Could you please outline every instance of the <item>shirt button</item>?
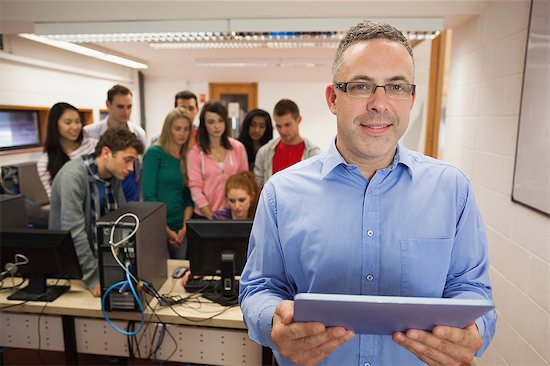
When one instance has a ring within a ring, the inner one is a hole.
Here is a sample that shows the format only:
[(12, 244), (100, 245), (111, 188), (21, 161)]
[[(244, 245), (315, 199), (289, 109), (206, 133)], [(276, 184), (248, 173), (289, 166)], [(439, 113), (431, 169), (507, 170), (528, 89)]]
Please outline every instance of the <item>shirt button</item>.
[(367, 362), (363, 365), (366, 366), (371, 366), (371, 363)]
[(372, 281), (374, 278), (375, 277), (371, 274), (368, 274), (366, 277), (366, 278), (368, 281)]
[(374, 231), (372, 230), (368, 230), (367, 233), (368, 236), (371, 237), (374, 235)]

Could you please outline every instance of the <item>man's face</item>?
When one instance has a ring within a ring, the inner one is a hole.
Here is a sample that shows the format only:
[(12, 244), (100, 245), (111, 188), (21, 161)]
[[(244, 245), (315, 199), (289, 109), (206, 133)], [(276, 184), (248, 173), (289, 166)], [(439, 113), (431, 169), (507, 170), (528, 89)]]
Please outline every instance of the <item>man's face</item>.
[(114, 96), (112, 102), (107, 101), (106, 105), (109, 111), (109, 119), (120, 124), (129, 122), (132, 108), (132, 95), (121, 95), (119, 94)]
[(138, 158), (138, 154), (136, 150), (132, 147), (127, 148), (127, 149), (115, 152), (112, 152), (106, 147), (102, 154), (105, 158), (105, 164), (104, 166), (107, 174), (119, 180), (124, 180), (134, 169), (134, 161)]
[(178, 99), (177, 100), (177, 107), (181, 107), (185, 109), (187, 111), (191, 118), (193, 121), (195, 117), (198, 112), (198, 107), (196, 102), (194, 98), (184, 99), (180, 98)]
[(282, 116), (274, 116), (275, 124), (277, 130), (281, 138), (282, 142), (288, 145), (294, 145), (300, 143), (299, 126), (301, 120), (301, 116), (294, 118), (291, 113), (289, 113)]
[[(388, 99), (383, 88), (377, 88), (374, 94), (367, 98), (352, 97), (330, 85), (326, 89), (327, 103), (332, 113), (337, 116), (337, 147), (339, 151), (347, 161), (359, 164), (389, 164), (393, 158), (398, 140), (402, 137), (407, 128), (411, 109), (414, 102), (414, 95), (406, 99)], [(343, 62), (337, 73), (337, 82), (368, 81), (380, 85), (391, 83), (413, 84), (413, 64), (412, 59), (405, 47), (398, 43), (384, 39), (374, 39), (356, 43), (349, 47), (343, 55)]]

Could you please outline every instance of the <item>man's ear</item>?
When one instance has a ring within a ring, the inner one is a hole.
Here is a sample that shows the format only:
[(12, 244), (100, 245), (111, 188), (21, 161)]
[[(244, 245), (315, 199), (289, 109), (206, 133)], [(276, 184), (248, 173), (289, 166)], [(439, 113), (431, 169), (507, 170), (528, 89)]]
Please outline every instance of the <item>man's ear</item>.
[(302, 120), (302, 116), (300, 115), (299, 115), (296, 120), (298, 125), (299, 124), (300, 124)]
[(111, 107), (111, 103), (108, 99), (105, 104), (106, 104), (107, 109), (109, 109), (109, 111)]
[(104, 146), (101, 151), (101, 156), (104, 157), (110, 155), (112, 155), (112, 151), (111, 150), (108, 146)]
[(336, 92), (333, 85), (329, 84), (326, 88), (325, 93), (327, 104), (330, 110), (335, 116), (337, 111), (336, 104), (335, 104), (337, 96), (336, 97)]

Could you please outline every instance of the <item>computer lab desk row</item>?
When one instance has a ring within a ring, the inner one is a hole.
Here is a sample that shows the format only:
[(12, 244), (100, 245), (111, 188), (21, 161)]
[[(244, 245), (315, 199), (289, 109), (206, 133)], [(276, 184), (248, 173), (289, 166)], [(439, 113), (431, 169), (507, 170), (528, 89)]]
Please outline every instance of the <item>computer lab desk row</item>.
[[(174, 305), (173, 309), (169, 307), (159, 307), (156, 299), (152, 299), (150, 305), (154, 310), (154, 314), (149, 308), (145, 310), (146, 325), (136, 336), (132, 354), (144, 357), (150, 355), (152, 346), (157, 348), (156, 359), (183, 362), (218, 365), (254, 365), (271, 364), (271, 351), (249, 340), (239, 306), (225, 308), (208, 300), (195, 301), (186, 305)], [(19, 302), (6, 299), (12, 292), (4, 289), (0, 294), (0, 319), (1, 329), (0, 346), (6, 347), (60, 351), (65, 352), (65, 360), (68, 365), (74, 365), (78, 363), (77, 353), (130, 357), (127, 336), (113, 329), (103, 317), (100, 298), (94, 298), (81, 281), (72, 280), (71, 289), (53, 302), (30, 302), (6, 308)], [(127, 329), (128, 321), (134, 320), (136, 329), (141, 319), (141, 313), (117, 311), (107, 313), (113, 323), (122, 329)], [(179, 280), (168, 278), (158, 293), (185, 296), (186, 293)], [(185, 262), (174, 260), (168, 260), (168, 274), (172, 273), (173, 269)], [(158, 348), (159, 326), (161, 322), (166, 324), (165, 334)], [(9, 278), (4, 281), (5, 286), (12, 285)]]

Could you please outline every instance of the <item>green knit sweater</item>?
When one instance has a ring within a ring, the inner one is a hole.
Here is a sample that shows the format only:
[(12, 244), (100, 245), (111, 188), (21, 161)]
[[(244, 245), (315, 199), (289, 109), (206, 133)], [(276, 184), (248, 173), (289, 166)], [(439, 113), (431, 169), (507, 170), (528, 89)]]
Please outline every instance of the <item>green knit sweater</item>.
[(167, 226), (172, 230), (177, 232), (183, 227), (183, 217), (185, 208), (194, 206), (193, 205), (189, 189), (184, 181), (179, 159), (173, 157), (157, 145), (153, 145), (147, 151), (144, 157), (142, 178), (143, 196), (144, 201), (152, 201), (165, 203), (167, 207)]

